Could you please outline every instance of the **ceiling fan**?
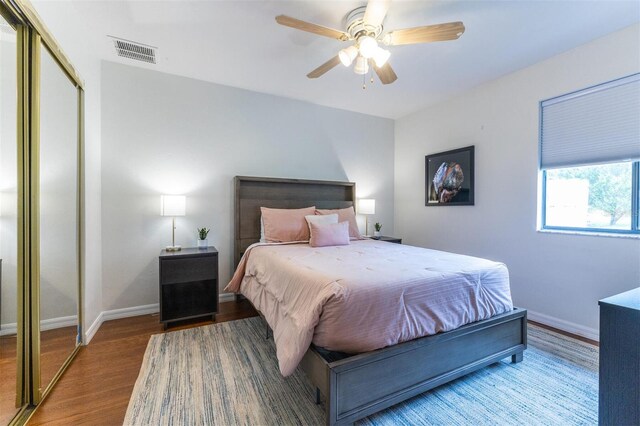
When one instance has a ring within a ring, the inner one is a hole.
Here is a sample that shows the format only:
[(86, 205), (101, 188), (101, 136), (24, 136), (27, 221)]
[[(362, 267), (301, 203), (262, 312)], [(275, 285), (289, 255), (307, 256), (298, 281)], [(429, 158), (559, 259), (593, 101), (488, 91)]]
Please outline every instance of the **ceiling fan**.
[(369, 0), (367, 6), (363, 6), (353, 10), (346, 17), (346, 31), (342, 31), (307, 22), (284, 15), (277, 16), (276, 20), (279, 24), (323, 36), (343, 41), (353, 41), (352, 45), (339, 51), (337, 55), (307, 74), (307, 78), (318, 78), (336, 66), (341, 63), (348, 68), (353, 62), (355, 74), (366, 75), (372, 67), (383, 84), (389, 84), (397, 80), (397, 76), (388, 61), (390, 54), (389, 50), (384, 49), (379, 45), (392, 46), (451, 40), (457, 39), (464, 33), (465, 28), (462, 22), (455, 22), (389, 31), (384, 33), (382, 24), (392, 0)]

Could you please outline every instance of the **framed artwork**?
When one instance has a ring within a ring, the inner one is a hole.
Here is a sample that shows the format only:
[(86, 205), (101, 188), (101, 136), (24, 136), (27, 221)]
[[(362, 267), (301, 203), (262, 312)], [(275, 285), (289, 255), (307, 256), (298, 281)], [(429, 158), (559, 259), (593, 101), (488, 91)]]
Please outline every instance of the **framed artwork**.
[(467, 147), (439, 153), (425, 156), (425, 206), (474, 205), (474, 146)]

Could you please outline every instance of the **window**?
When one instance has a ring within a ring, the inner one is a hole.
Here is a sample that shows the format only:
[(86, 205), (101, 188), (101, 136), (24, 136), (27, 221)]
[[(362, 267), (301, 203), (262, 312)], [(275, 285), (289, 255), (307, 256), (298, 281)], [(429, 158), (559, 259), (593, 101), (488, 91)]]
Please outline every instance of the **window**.
[(540, 169), (542, 176), (542, 204), (541, 209), (542, 229), (629, 234), (640, 234), (640, 73), (624, 78), (541, 102), (540, 109)]

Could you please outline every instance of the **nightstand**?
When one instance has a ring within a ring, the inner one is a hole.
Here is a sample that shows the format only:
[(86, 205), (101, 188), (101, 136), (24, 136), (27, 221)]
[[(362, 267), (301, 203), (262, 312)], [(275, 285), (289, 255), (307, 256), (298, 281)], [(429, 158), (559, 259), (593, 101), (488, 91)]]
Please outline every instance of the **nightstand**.
[(402, 240), (403, 239), (394, 237), (386, 236), (382, 236), (378, 237), (370, 237), (375, 240), (388, 242), (393, 243), (402, 244)]
[(167, 328), (168, 323), (176, 321), (205, 316), (211, 316), (215, 322), (215, 315), (218, 311), (218, 250), (214, 247), (209, 247), (205, 249), (187, 248), (172, 253), (162, 249), (159, 259), (159, 280), (160, 322)]

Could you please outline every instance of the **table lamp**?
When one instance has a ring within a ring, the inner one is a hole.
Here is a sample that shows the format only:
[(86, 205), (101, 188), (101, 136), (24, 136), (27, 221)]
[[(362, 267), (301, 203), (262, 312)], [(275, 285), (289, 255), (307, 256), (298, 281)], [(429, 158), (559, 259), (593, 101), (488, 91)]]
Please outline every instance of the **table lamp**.
[(181, 250), (181, 246), (175, 244), (175, 217), (180, 216), (185, 216), (186, 212), (186, 197), (183, 195), (161, 195), (161, 216), (172, 216), (172, 245), (166, 247), (166, 251), (177, 251)]
[(368, 236), (368, 215), (372, 215), (375, 214), (375, 199), (359, 199), (358, 206), (358, 213), (365, 215), (365, 236)]

